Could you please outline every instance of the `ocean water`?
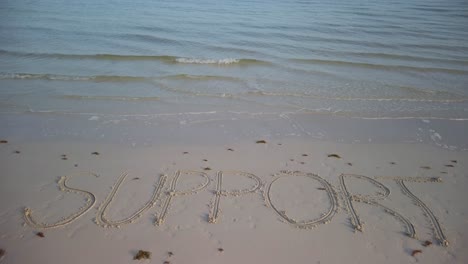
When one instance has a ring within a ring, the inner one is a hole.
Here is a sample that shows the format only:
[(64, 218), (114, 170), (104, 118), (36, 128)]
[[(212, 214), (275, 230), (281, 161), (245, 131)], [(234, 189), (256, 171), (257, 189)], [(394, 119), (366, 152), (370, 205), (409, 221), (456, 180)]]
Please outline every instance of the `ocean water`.
[(80, 115), (96, 119), (102, 116), (145, 117), (199, 113), (218, 115), (241, 113), (280, 115), (287, 113), (304, 113), (363, 118), (422, 118), (468, 120), (468, 1), (464, 0), (326, 0), (179, 0), (175, 1), (125, 0), (93, 0), (71, 1), (45, 0), (1, 0), (0, 5), (0, 114), (51, 116)]

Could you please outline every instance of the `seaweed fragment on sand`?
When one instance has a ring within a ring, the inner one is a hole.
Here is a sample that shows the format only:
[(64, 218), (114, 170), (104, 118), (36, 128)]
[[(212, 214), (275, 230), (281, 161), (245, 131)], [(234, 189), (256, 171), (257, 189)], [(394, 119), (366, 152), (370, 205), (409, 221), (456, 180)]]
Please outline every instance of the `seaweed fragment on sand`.
[(264, 140), (260, 140), (256, 141), (256, 144), (264, 144), (268, 143)]
[(453, 168), (455, 166), (451, 164), (446, 164), (445, 167), (449, 167)]
[(432, 245), (432, 242), (428, 240), (427, 240), (425, 241), (424, 241), (422, 245), (425, 247)]
[(322, 187), (318, 187), (317, 189), (320, 190), (326, 190), (326, 189)]
[(308, 154), (302, 154), (303, 158), (304, 157), (308, 156)]
[(413, 250), (411, 254), (412, 257), (413, 255), (413, 257), (418, 254), (422, 253), (422, 251), (420, 250)]
[(134, 260), (149, 259), (151, 259), (151, 252), (146, 251), (142, 250), (139, 250), (137, 254), (134, 256)]
[(164, 261), (163, 264), (170, 264), (170, 261)]
[(100, 153), (98, 152), (93, 152), (90, 154), (95, 155), (100, 155)]
[(340, 159), (341, 157), (337, 154), (328, 154), (327, 158), (328, 157), (331, 158), (335, 158)]
[(452, 163), (457, 163), (457, 160), (451, 160)]
[(42, 232), (38, 232), (37, 231), (36, 236), (43, 238), (45, 237), (44, 233)]

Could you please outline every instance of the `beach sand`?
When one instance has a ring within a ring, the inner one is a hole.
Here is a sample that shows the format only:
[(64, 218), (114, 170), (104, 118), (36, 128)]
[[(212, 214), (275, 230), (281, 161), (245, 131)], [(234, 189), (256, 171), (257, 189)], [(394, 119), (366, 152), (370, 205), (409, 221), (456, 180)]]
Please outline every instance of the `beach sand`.
[[(0, 166), (2, 170), (0, 194), (0, 248), (5, 251), (0, 263), (165, 263), (254, 263), (466, 263), (468, 242), (466, 191), (468, 185), (467, 168), (468, 157), (467, 152), (448, 150), (425, 144), (346, 143), (308, 140), (303, 138), (267, 138), (253, 137), (237, 141), (191, 144), (174, 142), (143, 146), (67, 140), (21, 141), (5, 138), (9, 142), (0, 144)], [(133, 260), (139, 250), (151, 252), (150, 259)]]

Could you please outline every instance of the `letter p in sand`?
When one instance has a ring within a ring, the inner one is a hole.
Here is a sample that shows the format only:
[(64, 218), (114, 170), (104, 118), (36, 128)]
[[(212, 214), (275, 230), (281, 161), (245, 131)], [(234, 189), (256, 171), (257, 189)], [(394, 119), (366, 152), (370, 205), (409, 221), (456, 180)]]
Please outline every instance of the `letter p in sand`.
[[(219, 217), (220, 213), (220, 206), (221, 196), (238, 196), (254, 192), (259, 189), (261, 184), (261, 180), (256, 176), (252, 174), (244, 172), (238, 171), (229, 171), (225, 172), (221, 171), (217, 171), (217, 183), (214, 202), (212, 204), (212, 209), (209, 216), (209, 223), (216, 223)], [(233, 190), (229, 191), (223, 190), (223, 174), (229, 174), (246, 177), (253, 180), (255, 183), (253, 186), (247, 189), (237, 190)]]

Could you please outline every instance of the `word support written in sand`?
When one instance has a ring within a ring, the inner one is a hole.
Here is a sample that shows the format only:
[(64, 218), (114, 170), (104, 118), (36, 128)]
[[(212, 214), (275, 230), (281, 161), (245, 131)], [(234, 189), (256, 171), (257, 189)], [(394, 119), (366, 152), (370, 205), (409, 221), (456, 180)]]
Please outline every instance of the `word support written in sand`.
[[(120, 188), (124, 183), (129, 173), (123, 173), (112, 187), (111, 191), (98, 209), (95, 221), (99, 226), (119, 228), (125, 225), (132, 223), (157, 204), (161, 204), (161, 208), (156, 215), (155, 222), (157, 226), (164, 224), (165, 219), (169, 212), (171, 204), (176, 197), (195, 195), (200, 192), (207, 189), (211, 182), (215, 182), (215, 189), (211, 203), (208, 218), (209, 223), (218, 223), (221, 215), (221, 201), (230, 197), (247, 195), (254, 193), (260, 193), (264, 199), (265, 205), (284, 222), (296, 228), (307, 229), (331, 222), (334, 216), (340, 212), (340, 201), (343, 201), (343, 211), (348, 215), (351, 224), (356, 231), (364, 232), (364, 226), (355, 207), (355, 203), (366, 204), (379, 208), (402, 224), (406, 235), (411, 238), (417, 239), (415, 227), (410, 220), (395, 209), (381, 203), (390, 196), (390, 189), (378, 180), (390, 180), (396, 183), (404, 197), (409, 198), (413, 204), (420, 208), (425, 218), (431, 223), (434, 237), (440, 245), (448, 246), (448, 242), (440, 222), (429, 207), (409, 189), (405, 182), (418, 183), (441, 183), (440, 178), (418, 177), (376, 177), (372, 178), (364, 175), (348, 174), (342, 174), (338, 177), (339, 187), (334, 186), (323, 178), (316, 174), (296, 171), (281, 171), (267, 184), (263, 183), (259, 176), (241, 171), (218, 171), (214, 178), (203, 172), (188, 170), (177, 170), (169, 181), (169, 175), (160, 175), (155, 186), (151, 198), (139, 209), (128, 217), (118, 220), (111, 220), (106, 217), (106, 212), (113, 202)], [(279, 209), (272, 198), (273, 194), (272, 185), (277, 192), (281, 190), (281, 182), (288, 181), (294, 177), (309, 181), (313, 181), (321, 186), (318, 190), (326, 192), (328, 207), (319, 217), (308, 220), (296, 220), (290, 216), (283, 210)], [(71, 187), (66, 184), (71, 176), (62, 176), (58, 182), (60, 191), (71, 192), (81, 195), (85, 198), (85, 205), (81, 207), (74, 213), (54, 223), (41, 223), (34, 219), (32, 209), (28, 208), (24, 210), (25, 223), (35, 229), (48, 229), (67, 226), (85, 214), (96, 204), (96, 196), (91, 192)], [(223, 177), (243, 177), (252, 183), (245, 189), (226, 189), (223, 185)], [(349, 192), (349, 184), (353, 182), (361, 181), (371, 185), (376, 191), (372, 194), (362, 194)], [(178, 188), (179, 178), (190, 177), (198, 182), (193, 188), (183, 189)]]

